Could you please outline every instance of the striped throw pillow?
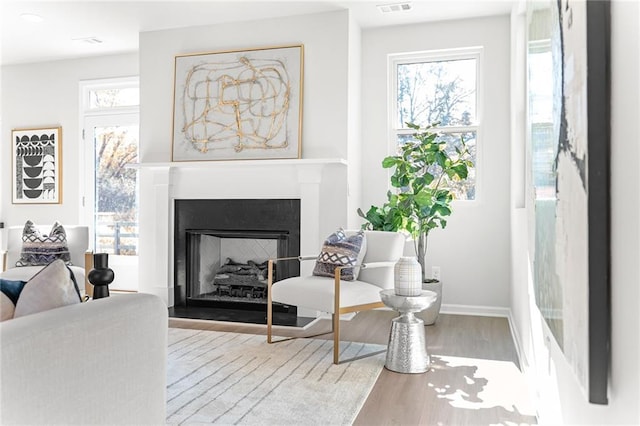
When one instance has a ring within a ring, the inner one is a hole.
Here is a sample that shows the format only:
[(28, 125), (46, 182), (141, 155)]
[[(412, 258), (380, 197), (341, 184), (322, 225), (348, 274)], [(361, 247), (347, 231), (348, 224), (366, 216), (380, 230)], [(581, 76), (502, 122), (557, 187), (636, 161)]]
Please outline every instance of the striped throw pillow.
[[(351, 236), (346, 236), (343, 229), (340, 229), (325, 239), (321, 252), (316, 261), (315, 267), (312, 275), (330, 277), (334, 277), (336, 266), (344, 266), (357, 265), (361, 263), (366, 251), (366, 240), (363, 232), (361, 231)], [(341, 280), (349, 281), (357, 279), (360, 267), (354, 267), (341, 269)]]
[(22, 239), (23, 243), (20, 259), (16, 262), (16, 266), (36, 266), (47, 265), (53, 261), (59, 259), (63, 260), (67, 264), (71, 264), (70, 259), (70, 255), (66, 235), (64, 228), (60, 223), (56, 222), (53, 226), (49, 235), (42, 235), (32, 221), (28, 220), (25, 224)]

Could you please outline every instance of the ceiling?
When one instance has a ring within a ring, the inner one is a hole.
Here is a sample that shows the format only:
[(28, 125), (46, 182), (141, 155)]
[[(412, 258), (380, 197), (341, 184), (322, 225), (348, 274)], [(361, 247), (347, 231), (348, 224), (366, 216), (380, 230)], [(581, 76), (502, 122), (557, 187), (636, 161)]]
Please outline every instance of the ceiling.
[[(382, 14), (375, 5), (399, 3), (403, 0), (355, 1), (246, 1), (242, 0), (228, 1), (211, 0), (207, 1), (97, 1), (93, 0), (75, 1), (48, 1), (0, 0), (1, 30), (1, 64), (5, 65), (95, 56), (137, 51), (139, 32), (271, 18), (349, 9), (360, 26), (364, 28), (463, 18), (508, 14), (512, 4), (512, 0), (412, 0), (412, 10), (389, 14)], [(27, 22), (19, 16), (24, 13), (34, 13), (45, 19), (42, 23)], [(80, 39), (95, 38), (102, 42), (92, 44)]]

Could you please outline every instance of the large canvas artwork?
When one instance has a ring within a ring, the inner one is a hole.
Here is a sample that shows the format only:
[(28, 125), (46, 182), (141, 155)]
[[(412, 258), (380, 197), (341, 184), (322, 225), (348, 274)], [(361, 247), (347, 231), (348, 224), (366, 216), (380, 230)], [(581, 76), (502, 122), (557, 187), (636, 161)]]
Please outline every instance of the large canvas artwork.
[(531, 239), (534, 243), (532, 268), (536, 303), (551, 332), (588, 396), (589, 402), (607, 404), (607, 380), (609, 360), (609, 276), (610, 254), (609, 231), (609, 83), (608, 61), (609, 31), (609, 4), (605, 1), (579, 1), (556, 0), (548, 2), (528, 2), (528, 89), (529, 143), (528, 154), (530, 174), (529, 192), (534, 214), (530, 221)]
[(12, 191), (14, 204), (57, 204), (61, 202), (61, 127), (30, 129), (12, 130)]
[(175, 56), (173, 144), (172, 161), (225, 160), (290, 158), (300, 158), (303, 63), (303, 45), (183, 55)]

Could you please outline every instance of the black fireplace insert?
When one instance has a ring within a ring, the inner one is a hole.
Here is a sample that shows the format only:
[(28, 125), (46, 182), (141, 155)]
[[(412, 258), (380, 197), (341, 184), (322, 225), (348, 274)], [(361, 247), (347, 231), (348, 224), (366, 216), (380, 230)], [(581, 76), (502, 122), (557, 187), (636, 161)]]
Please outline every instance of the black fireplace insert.
[[(170, 311), (170, 316), (179, 317), (265, 324), (266, 320), (266, 268), (268, 257), (294, 257), (300, 255), (300, 199), (191, 199), (187, 200), (175, 200), (174, 256), (174, 306)], [(298, 325), (297, 308), (290, 305), (274, 304), (274, 324), (287, 325)], [(275, 281), (299, 275), (299, 262), (292, 261), (279, 263), (275, 269)]]

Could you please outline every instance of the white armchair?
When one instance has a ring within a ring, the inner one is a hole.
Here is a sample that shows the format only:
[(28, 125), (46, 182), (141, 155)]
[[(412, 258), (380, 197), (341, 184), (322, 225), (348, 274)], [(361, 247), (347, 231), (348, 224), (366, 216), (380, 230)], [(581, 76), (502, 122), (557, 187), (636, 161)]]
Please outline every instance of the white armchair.
[(317, 276), (292, 277), (273, 283), (273, 264), (282, 261), (297, 261), (316, 260), (317, 256), (302, 256), (269, 260), (268, 267), (267, 339), (268, 343), (274, 343), (272, 336), (273, 302), (277, 302), (304, 307), (332, 314), (332, 331), (334, 335), (333, 362), (339, 364), (340, 320), (340, 315), (353, 312), (357, 312), (384, 307), (379, 294), (382, 289), (394, 288), (394, 266), (404, 252), (405, 236), (397, 232), (365, 231), (366, 251), (357, 281), (344, 281), (340, 279), (342, 267), (336, 267), (333, 278)]
[[(93, 261), (93, 254), (89, 249), (89, 230), (87, 226), (82, 226), (64, 225), (72, 265), (70, 267), (74, 273), (78, 285), (81, 291), (88, 295), (92, 295), (93, 286), (87, 280), (88, 272), (92, 269)], [(22, 237), (24, 226), (12, 226), (7, 229), (7, 247), (6, 251), (2, 252), (2, 272), (0, 272), (0, 278), (11, 280), (16, 280), (27, 281), (45, 266), (26, 266), (16, 267), (16, 262), (21, 258), (22, 242)], [(48, 233), (51, 228), (51, 225), (38, 226), (42, 233)]]

